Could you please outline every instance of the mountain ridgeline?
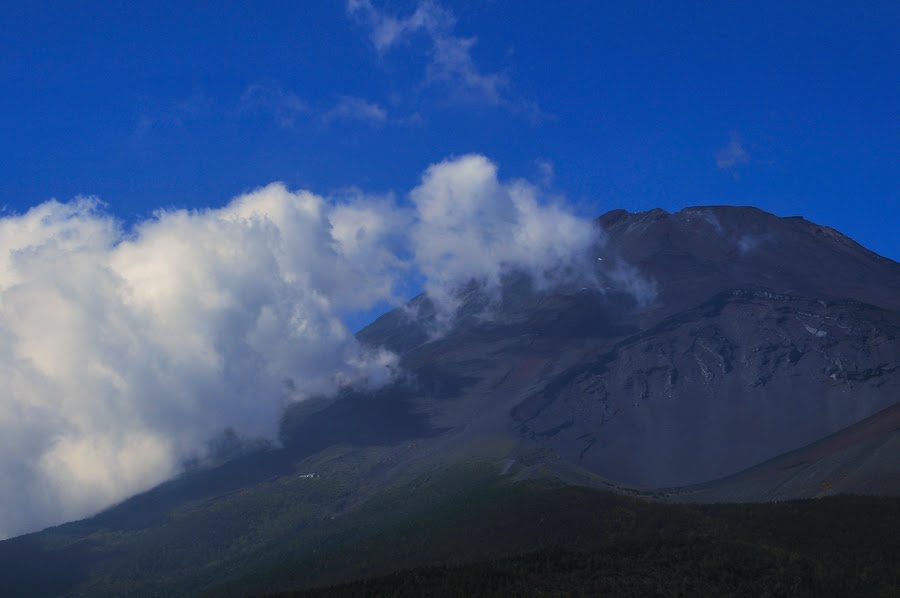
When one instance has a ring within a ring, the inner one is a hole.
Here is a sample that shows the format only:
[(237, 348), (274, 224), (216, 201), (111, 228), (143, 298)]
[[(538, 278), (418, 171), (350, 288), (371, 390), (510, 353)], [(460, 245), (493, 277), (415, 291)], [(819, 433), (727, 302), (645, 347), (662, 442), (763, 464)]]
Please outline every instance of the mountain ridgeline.
[[(849, 595), (865, 590), (888, 595), (900, 585), (897, 508), (900, 494), (900, 264), (865, 249), (836, 230), (797, 217), (781, 218), (754, 208), (717, 206), (637, 213), (612, 211), (596, 220), (604, 239), (583, 278), (549, 290), (536, 290), (525, 275), (508, 275), (497, 297), (469, 288), (451, 328), (434, 336), (434, 309), (425, 295), (381, 317), (357, 335), (361, 342), (398, 353), (403, 376), (383, 389), (297, 403), (284, 414), (281, 446), (238, 451), (222, 463), (199, 468), (88, 519), (0, 543), (0, 595), (244, 595), (329, 585), (409, 568), (454, 565), (337, 589), (333, 593), (408, 592), (417, 580), (450, 596), (454, 587), (494, 587), (497, 593), (541, 590), (527, 579), (546, 580), (546, 592), (572, 588), (640, 595), (657, 592), (747, 595)], [(838, 494), (879, 495), (785, 503)], [(831, 537), (816, 536), (822, 526), (831, 526)]]

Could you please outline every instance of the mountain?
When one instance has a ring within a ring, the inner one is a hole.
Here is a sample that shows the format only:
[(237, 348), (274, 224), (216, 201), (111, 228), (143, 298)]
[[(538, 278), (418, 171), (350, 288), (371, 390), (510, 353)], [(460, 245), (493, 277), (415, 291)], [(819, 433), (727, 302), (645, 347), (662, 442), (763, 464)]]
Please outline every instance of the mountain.
[[(468, 287), (451, 328), (439, 330), (434, 305), (423, 295), (380, 318), (357, 335), (362, 342), (398, 352), (403, 376), (377, 392), (346, 391), (336, 398), (300, 402), (284, 414), (281, 446), (238, 450), (220, 464), (206, 464), (91, 518), (0, 543), (0, 595), (244, 594), (333, 583), (408, 567), (488, 560), (509, 571), (509, 556), (561, 546), (591, 551), (627, 568), (623, 554), (651, 550), (663, 571), (675, 561), (698, 564), (702, 579), (683, 591), (719, 589), (721, 593), (789, 593), (785, 580), (812, 579), (798, 594), (824, 588), (852, 590), (832, 579), (868, 568), (889, 586), (897, 577), (897, 535), (899, 498), (833, 498), (830, 502), (719, 507), (673, 504), (789, 500), (852, 492), (900, 497), (900, 265), (867, 250), (831, 228), (750, 208), (718, 206), (687, 208), (677, 213), (612, 211), (596, 220), (603, 237), (588, 271), (553, 289), (536, 289), (525, 274), (509, 274), (497, 296)], [(708, 540), (739, 573), (733, 586), (708, 570), (710, 554), (676, 548)], [(746, 580), (760, 578), (740, 563), (768, 563), (788, 554), (793, 565), (760, 586)], [(821, 546), (791, 518), (845, 530)], [(868, 523), (858, 528), (848, 522), (855, 517)]]
[[(606, 289), (574, 288), (549, 294), (529, 291), (524, 281), (512, 279), (487, 319), (482, 313), (484, 300), (475, 294), (460, 311), (467, 314), (448, 335), (426, 344), (421, 324), (401, 312), (389, 313), (360, 334), (361, 339), (401, 351), (406, 369), (416, 374), (425, 391), (420, 403), (440, 416), (432, 418), (465, 439), (473, 435), (504, 438), (515, 444), (509, 458), (536, 452), (625, 484), (649, 488), (690, 485), (721, 478), (816, 441), (893, 405), (900, 397), (900, 265), (867, 250), (836, 231), (798, 218), (780, 218), (753, 208), (689, 208), (673, 215), (657, 209), (646, 213), (609, 212), (597, 221), (608, 237), (596, 274)], [(636, 300), (627, 290), (636, 286), (643, 288)]]

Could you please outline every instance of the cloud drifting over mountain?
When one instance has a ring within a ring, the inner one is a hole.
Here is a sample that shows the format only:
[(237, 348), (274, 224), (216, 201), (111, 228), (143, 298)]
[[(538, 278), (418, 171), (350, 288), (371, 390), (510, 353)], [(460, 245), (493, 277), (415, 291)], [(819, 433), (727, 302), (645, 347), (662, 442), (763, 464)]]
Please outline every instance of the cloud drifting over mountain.
[(163, 211), (127, 230), (95, 200), (50, 201), (21, 214), (0, 218), (0, 441), (0, 538), (87, 515), (172, 476), (188, 458), (202, 457), (210, 439), (229, 427), (245, 438), (274, 438), (284, 404), (316, 394), (331, 394), (344, 385), (380, 385), (392, 378), (397, 357), (360, 346), (340, 317), (384, 302), (399, 304), (398, 290), (410, 277), (419, 276), (447, 322), (454, 316), (454, 292), (474, 279), (495, 292), (505, 271), (527, 270), (538, 285), (547, 286), (584, 268), (583, 258), (596, 239), (592, 224), (541, 198), (537, 188), (523, 181), (501, 182), (494, 164), (482, 156), (466, 156), (431, 166), (406, 203), (362, 194), (337, 202), (275, 183), (241, 196), (220, 209)]
[(437, 307), (439, 320), (446, 321), (452, 317), (457, 305), (457, 291), (474, 278), (491, 295), (498, 296), (503, 275), (513, 270), (526, 271), (538, 288), (547, 288), (559, 283), (591, 278), (593, 274), (588, 249), (598, 241), (598, 231), (590, 222), (576, 217), (560, 205), (541, 201), (538, 188), (524, 181), (502, 182), (498, 179), (496, 166), (483, 156), (471, 155), (433, 165), (425, 172), (421, 184), (409, 194), (417, 212), (417, 221), (410, 234), (416, 264), (425, 276), (425, 289)]

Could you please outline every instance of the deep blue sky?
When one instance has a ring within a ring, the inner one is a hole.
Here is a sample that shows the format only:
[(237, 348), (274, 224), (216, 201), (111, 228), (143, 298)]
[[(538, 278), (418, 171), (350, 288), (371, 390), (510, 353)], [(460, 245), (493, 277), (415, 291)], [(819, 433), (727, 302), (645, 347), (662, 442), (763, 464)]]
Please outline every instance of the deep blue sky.
[[(443, 2), (456, 21), (437, 30), (415, 29), (379, 52), (370, 40), (372, 11), (348, 15), (345, 2), (309, 2), (163, 3), (4, 2), (0, 12), (0, 205), (17, 212), (53, 197), (64, 200), (80, 194), (98, 195), (119, 216), (133, 221), (162, 206), (217, 206), (241, 192), (275, 180), (327, 194), (352, 185), (374, 192), (410, 190), (428, 163), (468, 152), (482, 152), (500, 165), (502, 177), (543, 178), (552, 163), (552, 189), (575, 201), (586, 215), (618, 207), (635, 210), (705, 204), (752, 204), (784, 216), (799, 214), (841, 230), (881, 254), (900, 261), (900, 174), (897, 149), (900, 138), (900, 2), (646, 3), (630, 2)], [(438, 41), (469, 50), (461, 64), (476, 81), (436, 63), (430, 51)], [(400, 19), (414, 13), (416, 2), (374, 2), (375, 10)], [(488, 92), (478, 81), (500, 81)]]

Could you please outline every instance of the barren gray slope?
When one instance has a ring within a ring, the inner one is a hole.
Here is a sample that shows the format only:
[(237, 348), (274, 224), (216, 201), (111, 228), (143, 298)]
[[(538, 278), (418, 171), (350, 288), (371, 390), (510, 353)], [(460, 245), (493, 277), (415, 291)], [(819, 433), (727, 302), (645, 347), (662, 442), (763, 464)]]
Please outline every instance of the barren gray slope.
[(900, 403), (824, 439), (761, 464), (733, 476), (693, 487), (673, 490), (666, 498), (675, 502), (722, 502), (773, 501), (854, 493), (900, 496)]

